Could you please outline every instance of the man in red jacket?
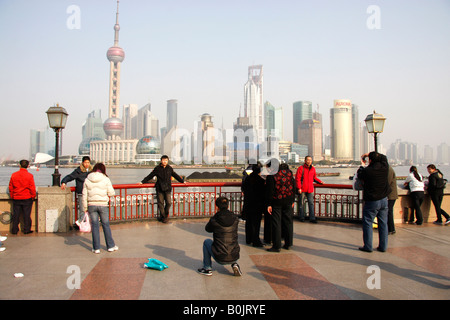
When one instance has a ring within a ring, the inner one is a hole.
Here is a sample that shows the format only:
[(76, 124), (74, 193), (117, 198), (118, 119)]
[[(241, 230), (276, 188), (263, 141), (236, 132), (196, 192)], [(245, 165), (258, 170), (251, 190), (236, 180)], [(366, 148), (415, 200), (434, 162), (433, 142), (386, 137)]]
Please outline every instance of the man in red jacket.
[(26, 160), (20, 160), (20, 170), (12, 174), (9, 184), (9, 188), (10, 196), (13, 201), (13, 219), (12, 234), (17, 234), (19, 230), (19, 219), (21, 214), (23, 214), (24, 224), (24, 234), (28, 234), (33, 232), (31, 229), (32, 224), (31, 215), (33, 200), (36, 196), (36, 190), (33, 175), (26, 171), (30, 163)]
[(316, 182), (320, 184), (324, 184), (321, 180), (317, 178), (315, 167), (312, 164), (312, 156), (306, 156), (304, 164), (298, 168), (296, 174), (295, 178), (296, 182), (296, 186), (300, 195), (299, 204), (299, 220), (303, 222), (305, 218), (305, 216), (302, 204), (303, 202), (303, 195), (305, 195), (308, 203), (309, 215), (309, 221), (313, 223), (317, 223), (315, 216), (314, 209), (314, 187), (313, 182)]

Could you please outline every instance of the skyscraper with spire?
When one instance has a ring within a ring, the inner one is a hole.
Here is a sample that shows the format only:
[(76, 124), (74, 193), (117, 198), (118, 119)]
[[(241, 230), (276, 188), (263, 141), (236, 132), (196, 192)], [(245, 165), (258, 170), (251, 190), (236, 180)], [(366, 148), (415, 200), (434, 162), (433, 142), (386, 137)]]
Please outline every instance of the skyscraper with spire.
[(110, 75), (109, 79), (110, 83), (109, 90), (109, 117), (104, 124), (104, 130), (109, 140), (114, 140), (122, 136), (124, 127), (122, 120), (119, 118), (120, 96), (120, 84), (121, 64), (125, 56), (124, 50), (119, 45), (119, 33), (120, 29), (119, 20), (119, 0), (117, 0), (116, 22), (114, 26), (115, 35), (114, 36), (114, 45), (107, 50), (107, 58), (110, 63)]

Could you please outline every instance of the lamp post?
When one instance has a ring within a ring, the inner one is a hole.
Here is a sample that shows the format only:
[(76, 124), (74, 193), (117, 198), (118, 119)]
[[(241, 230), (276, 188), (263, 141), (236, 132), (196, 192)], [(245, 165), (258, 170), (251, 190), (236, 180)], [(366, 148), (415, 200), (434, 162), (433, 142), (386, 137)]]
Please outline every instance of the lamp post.
[(386, 118), (381, 114), (377, 114), (375, 110), (372, 114), (367, 115), (366, 120), (365, 118), (366, 127), (369, 133), (373, 133), (374, 135), (375, 152), (378, 152), (377, 139), (377, 134), (383, 132), (385, 122)]
[(52, 173), (53, 179), (53, 186), (60, 186), (60, 179), (61, 175), (58, 170), (59, 162), (59, 136), (60, 130), (64, 129), (65, 127), (68, 115), (67, 111), (62, 107), (61, 108), (58, 103), (56, 106), (51, 107), (46, 111), (48, 118), (49, 126), (54, 130), (56, 135), (55, 142), (55, 170), (53, 174)]

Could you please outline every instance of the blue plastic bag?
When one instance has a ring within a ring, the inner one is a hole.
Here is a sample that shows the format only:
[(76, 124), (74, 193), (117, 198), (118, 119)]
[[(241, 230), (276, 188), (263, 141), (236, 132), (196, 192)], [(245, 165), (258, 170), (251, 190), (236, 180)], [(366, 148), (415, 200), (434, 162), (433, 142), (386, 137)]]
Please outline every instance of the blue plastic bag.
[(144, 263), (144, 267), (146, 268), (153, 269), (157, 270), (162, 271), (167, 268), (168, 268), (168, 266), (162, 262), (158, 260), (153, 258), (149, 258), (149, 261), (146, 263)]

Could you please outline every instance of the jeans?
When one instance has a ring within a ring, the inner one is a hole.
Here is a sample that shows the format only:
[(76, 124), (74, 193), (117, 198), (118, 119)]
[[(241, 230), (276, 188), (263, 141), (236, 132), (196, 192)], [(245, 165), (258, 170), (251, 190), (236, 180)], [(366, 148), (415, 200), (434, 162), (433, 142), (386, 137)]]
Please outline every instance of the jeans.
[(159, 215), (158, 220), (163, 220), (168, 219), (169, 215), (169, 211), (172, 204), (172, 197), (171, 192), (157, 192), (157, 202)]
[(212, 252), (212, 248), (213, 240), (211, 239), (205, 239), (203, 245), (203, 268), (207, 270), (212, 270), (212, 259), (210, 258), (214, 258), (216, 262), (222, 265), (236, 263), (236, 261), (229, 263), (223, 263), (216, 260)]
[(77, 221), (81, 223), (84, 219), (85, 211), (85, 207), (84, 209), (82, 198), (82, 194), (78, 194), (77, 196), (78, 206), (78, 217)]
[(379, 240), (379, 244), (378, 249), (381, 251), (386, 251), (388, 242), (388, 229), (387, 225), (388, 217), (388, 202), (387, 198), (382, 199), (374, 201), (365, 201), (363, 209), (363, 234), (364, 248), (372, 252), (373, 230), (373, 224), (375, 217), (377, 217), (378, 227)]
[(305, 219), (305, 214), (303, 208), (303, 195), (305, 195), (307, 200), (309, 213), (309, 219), (310, 221), (314, 221), (315, 219), (314, 206), (314, 193), (302, 193), (301, 195), (300, 193), (299, 206), (300, 204), (299, 213), (299, 220), (302, 221)]
[(93, 247), (94, 250), (99, 250), (100, 248), (99, 218), (100, 218), (107, 248), (108, 249), (113, 248), (115, 245), (112, 235), (109, 223), (109, 208), (106, 206), (88, 206), (88, 209), (91, 226), (92, 231)]

